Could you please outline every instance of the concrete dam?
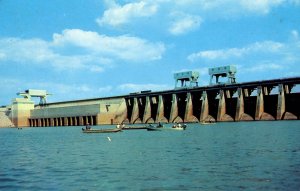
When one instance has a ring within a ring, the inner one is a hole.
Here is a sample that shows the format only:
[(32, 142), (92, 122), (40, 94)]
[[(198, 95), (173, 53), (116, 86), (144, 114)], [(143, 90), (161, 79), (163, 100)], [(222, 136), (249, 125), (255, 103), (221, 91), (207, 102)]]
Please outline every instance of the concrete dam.
[[(190, 73), (185, 73), (175, 74), (176, 84), (179, 80), (182, 86), (171, 90), (153, 92), (149, 90), (139, 92), (131, 93), (127, 95), (90, 99), (49, 103), (45, 103), (46, 92), (40, 92), (37, 90), (28, 90), (20, 94), (25, 98), (16, 98), (6, 113), (16, 127), (81, 126), (87, 123), (94, 125), (126, 123), (124, 124), (156, 123), (161, 122), (165, 123), (184, 122), (184, 123), (195, 122), (251, 121), (256, 120), (299, 120), (300, 116), (300, 92), (293, 91), (300, 83), (300, 77), (248, 82), (242, 83), (235, 83), (235, 78), (232, 73), (227, 76), (230, 83), (219, 83), (218, 78), (224, 74), (210, 72), (216, 79), (217, 83), (202, 87), (198, 87), (197, 82), (198, 74)], [(30, 95), (38, 95), (41, 99), (41, 103), (36, 105), (30, 99)]]

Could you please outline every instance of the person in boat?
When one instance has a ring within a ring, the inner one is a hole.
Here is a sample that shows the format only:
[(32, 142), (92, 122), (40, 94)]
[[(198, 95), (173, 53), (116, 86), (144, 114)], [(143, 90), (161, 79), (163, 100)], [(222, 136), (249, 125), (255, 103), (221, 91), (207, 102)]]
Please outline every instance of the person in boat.
[(90, 130), (91, 129), (91, 125), (90, 127), (89, 123), (87, 123), (85, 128), (87, 129), (85, 130)]
[(182, 128), (182, 125), (180, 123), (176, 122), (175, 125), (172, 126), (172, 128)]
[(116, 127), (117, 128), (119, 129), (121, 127), (119, 123), (118, 123)]
[(164, 126), (160, 123), (162, 122), (159, 122), (157, 128), (162, 128)]
[(122, 122), (121, 128), (125, 128), (125, 124), (123, 123)]

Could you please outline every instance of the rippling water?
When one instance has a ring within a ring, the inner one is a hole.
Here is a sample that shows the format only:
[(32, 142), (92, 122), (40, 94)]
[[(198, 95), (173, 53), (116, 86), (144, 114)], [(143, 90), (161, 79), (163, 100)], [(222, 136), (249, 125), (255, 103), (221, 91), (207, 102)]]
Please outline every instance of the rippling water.
[(186, 131), (156, 131), (134, 130), (111, 134), (83, 134), (80, 127), (25, 128), (21, 130), (6, 128), (0, 130), (0, 152), (1, 156), (0, 165), (0, 190), (136, 190), (299, 190), (300, 186), (300, 121), (276, 121), (274, 122), (257, 122), (219, 123), (212, 125), (189, 124)]

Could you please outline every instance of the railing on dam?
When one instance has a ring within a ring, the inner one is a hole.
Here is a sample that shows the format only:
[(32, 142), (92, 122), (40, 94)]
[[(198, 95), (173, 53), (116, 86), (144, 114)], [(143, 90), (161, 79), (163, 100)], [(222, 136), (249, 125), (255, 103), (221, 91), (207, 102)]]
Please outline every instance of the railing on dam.
[(45, 118), (36, 118), (38, 119), (30, 118), (29, 120), (28, 118), (30, 127), (47, 127), (66, 126), (82, 126), (87, 124), (88, 123), (91, 125), (96, 125), (96, 116), (94, 115), (92, 116), (81, 116), (63, 117)]

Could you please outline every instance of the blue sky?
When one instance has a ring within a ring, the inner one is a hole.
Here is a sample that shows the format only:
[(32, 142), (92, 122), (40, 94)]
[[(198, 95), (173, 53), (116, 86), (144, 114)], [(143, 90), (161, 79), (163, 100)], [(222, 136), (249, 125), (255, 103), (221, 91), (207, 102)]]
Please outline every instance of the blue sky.
[(208, 68), (232, 64), (238, 67), (237, 81), (242, 82), (278, 78), (300, 76), (300, 0), (164, 0), (138, 1), (120, 0), (75, 0), (71, 1), (53, 0), (49, 1), (31, 0), (0, 0), (0, 105), (7, 105), (11, 103), (11, 99), (17, 97), (16, 93), (28, 89), (44, 89), (53, 94), (48, 98), (49, 102), (120, 95), (143, 90), (159, 90), (174, 89), (173, 73), (188, 70), (200, 71), (199, 85), (207, 85), (209, 81)]

